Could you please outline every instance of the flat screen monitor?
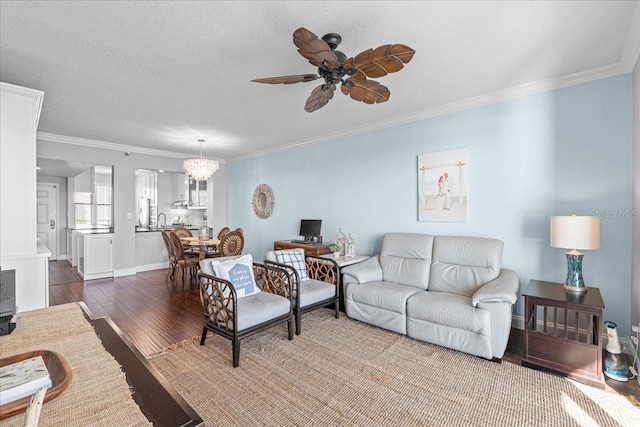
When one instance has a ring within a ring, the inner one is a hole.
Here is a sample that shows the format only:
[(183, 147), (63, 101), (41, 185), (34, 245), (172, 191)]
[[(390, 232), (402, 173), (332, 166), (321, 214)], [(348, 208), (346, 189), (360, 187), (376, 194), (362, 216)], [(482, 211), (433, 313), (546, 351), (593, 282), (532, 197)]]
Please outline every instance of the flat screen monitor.
[(322, 220), (312, 219), (302, 219), (300, 225), (300, 230), (299, 235), (304, 237), (304, 241), (309, 241), (314, 240), (315, 237), (316, 241), (321, 234), (321, 228)]

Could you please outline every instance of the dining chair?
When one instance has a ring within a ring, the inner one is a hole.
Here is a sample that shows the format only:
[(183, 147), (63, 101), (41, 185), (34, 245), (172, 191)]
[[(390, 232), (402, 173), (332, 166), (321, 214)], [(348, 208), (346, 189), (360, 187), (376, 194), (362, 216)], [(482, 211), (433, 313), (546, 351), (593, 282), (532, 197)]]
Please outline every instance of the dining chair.
[(176, 259), (175, 252), (173, 248), (170, 236), (168, 232), (163, 230), (162, 232), (162, 236), (166, 249), (169, 262), (169, 267), (167, 270), (167, 275), (165, 281), (167, 281), (171, 275), (172, 281), (175, 281)]
[[(178, 236), (179, 238), (188, 237), (193, 237), (193, 235), (191, 231), (187, 228), (182, 226), (176, 226), (173, 230)], [(191, 246), (183, 244), (183, 248), (184, 250), (187, 254), (191, 254), (196, 252)]]
[(220, 230), (217, 236), (217, 239), (220, 240), (228, 233), (231, 231), (229, 227), (226, 226)]
[(200, 297), (205, 316), (200, 345), (204, 345), (208, 332), (212, 332), (232, 341), (232, 363), (234, 368), (239, 366), (240, 350), (240, 341), (249, 336), (286, 322), (288, 330), (288, 339), (293, 340), (293, 319), (291, 282), (288, 272), (279, 267), (253, 262), (250, 253), (242, 256), (213, 259), (207, 259), (200, 261), (199, 283)]
[(222, 257), (232, 256), (241, 254), (244, 247), (244, 236), (240, 231), (235, 230), (228, 233), (220, 240), (220, 244), (218, 245), (218, 249)]
[(178, 234), (173, 231), (170, 234), (171, 242), (173, 247), (176, 260), (176, 266), (182, 270), (182, 287), (183, 291), (185, 288), (187, 273), (189, 273), (189, 278), (196, 277), (199, 267), (199, 257), (194, 257), (186, 256), (184, 250), (182, 243)]

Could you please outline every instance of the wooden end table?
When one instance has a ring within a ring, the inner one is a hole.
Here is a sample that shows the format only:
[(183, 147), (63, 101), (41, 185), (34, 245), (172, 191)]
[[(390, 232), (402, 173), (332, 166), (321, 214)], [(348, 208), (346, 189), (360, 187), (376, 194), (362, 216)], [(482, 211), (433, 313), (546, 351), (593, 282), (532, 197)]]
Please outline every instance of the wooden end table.
[(522, 365), (556, 373), (595, 387), (604, 389), (605, 384), (602, 369), (602, 340), (604, 304), (599, 289), (590, 287), (582, 294), (567, 292), (560, 283), (531, 280), (523, 293), (525, 306), (525, 339)]

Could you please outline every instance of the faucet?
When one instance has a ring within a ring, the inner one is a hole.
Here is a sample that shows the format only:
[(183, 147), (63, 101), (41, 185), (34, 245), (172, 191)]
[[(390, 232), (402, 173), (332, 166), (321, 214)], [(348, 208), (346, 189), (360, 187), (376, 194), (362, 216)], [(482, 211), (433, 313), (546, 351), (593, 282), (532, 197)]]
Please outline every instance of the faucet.
[(163, 213), (159, 213), (157, 217), (157, 226), (160, 227), (160, 216), (163, 216), (164, 220), (162, 227), (164, 230), (166, 227), (166, 215)]

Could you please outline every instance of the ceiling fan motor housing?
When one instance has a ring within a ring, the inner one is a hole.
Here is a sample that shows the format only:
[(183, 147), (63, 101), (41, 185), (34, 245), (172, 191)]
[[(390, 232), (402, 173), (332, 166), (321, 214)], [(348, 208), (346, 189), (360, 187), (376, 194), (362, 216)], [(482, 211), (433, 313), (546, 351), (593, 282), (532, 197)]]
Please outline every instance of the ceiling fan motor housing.
[(341, 43), (341, 36), (335, 33), (328, 33), (322, 37), (322, 40), (326, 42), (332, 50), (335, 50), (337, 46)]

